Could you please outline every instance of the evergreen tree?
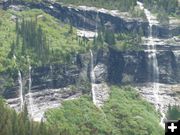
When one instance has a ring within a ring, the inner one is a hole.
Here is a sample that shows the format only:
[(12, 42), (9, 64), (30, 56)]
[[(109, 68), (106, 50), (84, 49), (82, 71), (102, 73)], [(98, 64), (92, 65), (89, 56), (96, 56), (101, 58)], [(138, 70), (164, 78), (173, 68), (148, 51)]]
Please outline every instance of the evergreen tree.
[(9, 58), (11, 58), (15, 55), (15, 51), (16, 47), (14, 40), (13, 43), (11, 45), (11, 49), (8, 55)]
[(112, 30), (106, 30), (105, 33), (105, 38), (104, 36), (105, 42), (109, 45), (115, 45), (116, 41), (115, 43), (115, 38), (114, 34)]

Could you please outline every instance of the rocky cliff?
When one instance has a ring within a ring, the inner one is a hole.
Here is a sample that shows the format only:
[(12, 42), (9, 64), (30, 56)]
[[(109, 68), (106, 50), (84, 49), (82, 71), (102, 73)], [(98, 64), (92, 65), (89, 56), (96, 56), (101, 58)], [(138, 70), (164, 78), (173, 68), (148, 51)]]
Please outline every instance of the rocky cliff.
[[(74, 64), (66, 65), (59, 64), (55, 65), (48, 65), (41, 67), (32, 67), (30, 73), (22, 73), (23, 94), (26, 103), (29, 104), (29, 98), (33, 97), (34, 115), (37, 119), (42, 117), (43, 113), (49, 108), (57, 107), (64, 100), (68, 100), (79, 97), (83, 93), (90, 93), (91, 86), (90, 71), (91, 57), (89, 52), (83, 54), (79, 54), (76, 56), (76, 60)], [(147, 51), (147, 43), (141, 45), (145, 48), (140, 51), (125, 51), (109, 48), (97, 50), (93, 50), (93, 69), (95, 76), (95, 83), (100, 85), (103, 87), (107, 85), (101, 85), (105, 83), (112, 84), (133, 84), (144, 97), (154, 104), (156, 104), (153, 99), (153, 89), (151, 83), (154, 81), (152, 77), (152, 70), (147, 69), (153, 64), (149, 60), (149, 55)], [(138, 33), (142, 30), (145, 36), (149, 35), (148, 22), (146, 21), (129, 18), (123, 16), (115, 13), (112, 11), (108, 13), (101, 10), (93, 9), (86, 9), (83, 7), (69, 7), (63, 6), (57, 3), (40, 3), (36, 4), (32, 3), (19, 3), (32, 8), (39, 8), (59, 19), (65, 22), (70, 22), (73, 26), (90, 30), (94, 30), (102, 24), (111, 23), (115, 32), (128, 32), (133, 31)], [(180, 51), (178, 43), (176, 45), (165, 43), (157, 45), (157, 51), (156, 56), (159, 69), (159, 83), (162, 83), (160, 94), (162, 98), (161, 102), (159, 104), (165, 102), (165, 108), (167, 109), (168, 104), (173, 103), (171, 104), (179, 103), (179, 92), (174, 89), (174, 85), (178, 85), (175, 89), (179, 88), (178, 84), (180, 83)], [(19, 89), (18, 74), (13, 76), (12, 84), (10, 87), (5, 80), (11, 75), (8, 73), (2, 73), (0, 82), (2, 87), (4, 96), (10, 105), (18, 110), (20, 105), (19, 100)], [(179, 26), (177, 27), (166, 27), (158, 25), (160, 26), (153, 26), (153, 36), (165, 38), (180, 34)], [(101, 98), (102, 94), (98, 94), (99, 100), (105, 99)], [(30, 82), (29, 76), (31, 79), (31, 85)], [(164, 82), (167, 85), (163, 85)]]
[[(31, 89), (34, 105), (36, 106), (36, 110), (34, 112), (38, 112), (37, 115), (42, 115), (42, 111), (43, 112), (50, 107), (54, 107), (59, 104), (64, 100), (66, 100), (79, 97), (82, 93), (89, 93), (91, 88), (90, 83), (90, 53), (76, 55), (76, 63), (71, 65), (49, 65), (42, 67), (33, 67), (31, 71), (31, 81), (32, 79)], [(96, 79), (96, 84), (101, 84), (105, 83), (114, 84), (130, 84), (137, 85), (140, 91), (145, 90), (145, 86), (153, 81), (151, 77), (151, 73), (148, 69), (149, 65), (148, 56), (147, 52), (143, 51), (120, 51), (110, 48), (112, 49), (101, 49), (97, 51), (94, 51), (94, 71)], [(167, 95), (164, 91), (165, 96), (172, 100), (178, 96), (171, 96), (176, 94), (176, 92), (169, 90), (170, 84), (173, 86), (179, 84), (180, 72), (180, 64), (179, 62), (180, 56), (178, 51), (167, 50), (165, 51), (158, 51), (157, 56), (159, 68), (159, 76), (160, 74), (159, 83), (168, 85), (169, 88), (163, 86), (163, 90), (167, 90), (172, 94)], [(14, 86), (7, 88), (4, 92), (4, 97), (8, 99), (8, 103), (13, 107), (18, 108), (19, 104), (19, 89), (18, 76), (14, 76)], [(28, 90), (29, 82), (28, 78), (29, 78), (28, 74), (23, 74), (23, 92), (24, 98), (27, 103), (29, 102), (29, 95)], [(152, 90), (150, 87), (148, 93), (153, 96)], [(169, 102), (167, 100), (166, 108)], [(176, 100), (172, 102), (175, 104)], [(143, 95), (146, 97), (148, 94)], [(42, 108), (46, 108), (45, 110)]]
[[(64, 22), (69, 23), (70, 23), (74, 26), (80, 29), (84, 29), (94, 31), (99, 27), (108, 23), (109, 23), (113, 26), (114, 32), (118, 33), (125, 32), (133, 32), (137, 33), (142, 34), (145, 36), (149, 36), (149, 25), (148, 21), (141, 18), (133, 18), (128, 16), (127, 13), (123, 13), (116, 11), (118, 10), (113, 10), (99, 9), (94, 7), (78, 6), (80, 7), (74, 6), (65, 6), (59, 3), (43, 2), (45, 3), (34, 3), (18, 2), (14, 2), (15, 5), (23, 5), (27, 7), (34, 8), (42, 9), (45, 12), (59, 19)], [(164, 38), (168, 38), (179, 35), (180, 33), (180, 29), (179, 24), (174, 24), (169, 26), (165, 26), (158, 24), (157, 25), (153, 25), (152, 30), (153, 36), (155, 37)], [(9, 7), (10, 3), (5, 3), (4, 6), (6, 10)]]

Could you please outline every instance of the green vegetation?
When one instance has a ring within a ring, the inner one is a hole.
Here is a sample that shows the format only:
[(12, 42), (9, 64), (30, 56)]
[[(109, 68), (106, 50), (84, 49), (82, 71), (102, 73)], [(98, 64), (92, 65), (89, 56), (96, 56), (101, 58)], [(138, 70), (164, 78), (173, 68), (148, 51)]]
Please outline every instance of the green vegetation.
[(133, 9), (136, 4), (136, 0), (56, 0), (65, 4), (83, 5), (90, 6), (91, 6), (103, 8), (110, 9), (114, 9), (122, 11), (128, 11)]
[[(138, 0), (55, 0), (53, 1), (59, 2), (65, 4), (82, 5), (91, 6), (103, 8), (110, 9), (114, 9), (122, 11), (128, 11), (133, 10), (134, 6), (136, 6), (136, 1)], [(20, 2), (42, 2), (46, 0), (7, 0), (11, 3)]]
[[(89, 42), (84, 42), (84, 40), (76, 36), (76, 29), (69, 25), (65, 24), (54, 18), (46, 14), (40, 10), (33, 10), (29, 10), (21, 12), (15, 12), (10, 10), (6, 12), (0, 9), (0, 39), (0, 72), (18, 68), (19, 66), (23, 70), (27, 69), (28, 61), (27, 57), (29, 57), (31, 64), (39, 66), (43, 64), (48, 64), (47, 54), (49, 53), (49, 60), (52, 63), (62, 63), (67, 62), (71, 59), (71, 55), (78, 52), (85, 52), (90, 47), (91, 43)], [(16, 57), (16, 61), (12, 58), (13, 52)]]
[(1, 92), (8, 88), (10, 88), (15, 85), (13, 85), (13, 78), (17, 78), (17, 70), (20, 70), (23, 74), (27, 73), (29, 65), (34, 66), (34, 67), (39, 66), (53, 64), (71, 64), (73, 58), (75, 54), (82, 53), (89, 51), (89, 49), (93, 47), (94, 49), (111, 47), (116, 48), (120, 50), (138, 50), (139, 48), (138, 44), (140, 37), (138, 34), (125, 34), (114, 34), (113, 30), (103, 28), (98, 31), (99, 35), (96, 39), (95, 37), (93, 42), (88, 40), (85, 38), (79, 38), (76, 34), (76, 29), (70, 25), (65, 24), (40, 10), (36, 9), (26, 9), (26, 10), (19, 12), (13, 10), (9, 10), (5, 11), (0, 9), (0, 69), (0, 73), (6, 73), (6, 78), (2, 78), (4, 77), (0, 75), (0, 79), (3, 83), (3, 87), (1, 84), (0, 90)]
[(150, 104), (143, 100), (139, 96), (133, 88), (127, 87), (120, 88), (116, 86), (111, 86), (111, 95), (109, 100), (102, 109), (99, 109), (94, 106), (90, 98), (86, 96), (80, 98), (80, 99), (68, 101), (65, 101), (60, 108), (49, 110), (46, 114), (46, 122), (42, 122), (40, 123), (34, 122), (28, 118), (27, 108), (25, 107), (24, 111), (18, 114), (14, 111), (7, 107), (4, 101), (0, 98), (0, 134), (3, 135), (66, 135), (163, 135), (163, 129), (159, 126), (158, 119), (159, 121), (158, 115), (155, 110)]
[(101, 28), (98, 32), (98, 37), (96, 38), (94, 38), (93, 45), (94, 48), (104, 48), (109, 47), (117, 49), (122, 51), (133, 50), (141, 50), (141, 46), (139, 45), (141, 41), (141, 38), (142, 34), (139, 34), (134, 32), (128, 33), (124, 33), (114, 34), (113, 30), (112, 29), (108, 29), (103, 27), (104, 28)]
[(136, 7), (137, 4), (136, 3), (137, 0), (55, 0), (58, 2), (62, 3), (66, 5), (70, 4), (74, 5), (81, 6), (83, 5), (92, 7), (103, 8), (113, 10), (118, 10), (124, 12), (129, 12), (132, 17), (138, 17), (145, 18), (145, 15), (143, 11)]
[(72, 135), (110, 135), (108, 134), (115, 135), (163, 135), (163, 129), (159, 126), (157, 114), (152, 106), (140, 98), (140, 97), (135, 91), (135, 90), (129, 87), (120, 88), (113, 85), (110, 99), (104, 106), (101, 110), (97, 108), (93, 105), (91, 101), (88, 97), (84, 97), (77, 100), (67, 101), (63, 103), (61, 108), (50, 110), (46, 113), (47, 123), (49, 127), (53, 126), (57, 127), (59, 131), (65, 134)]
[(90, 98), (84, 96), (79, 99), (70, 101), (65, 101), (60, 108), (50, 110), (46, 113), (46, 117), (47, 121), (39, 123), (38, 122), (34, 122), (28, 118), (27, 108), (25, 107), (24, 111), (18, 114), (14, 111), (7, 107), (4, 101), (0, 98), (0, 134), (3, 135), (163, 135), (163, 129), (159, 126), (158, 121), (159, 120), (158, 115), (153, 107), (148, 103), (141, 99), (134, 89), (127, 87), (120, 88), (116, 86), (112, 86), (111, 96), (109, 100), (102, 109), (99, 109), (94, 106)]
[(178, 0), (143, 0), (143, 1), (147, 7), (151, 9), (152, 10), (160, 11), (160, 12), (164, 11), (168, 14), (176, 14), (179, 10), (179, 5)]
[(177, 105), (173, 106), (169, 106), (168, 109), (167, 115), (167, 119), (172, 120), (179, 120), (180, 118), (180, 106), (175, 106)]
[[(13, 10), (3, 11), (5, 10), (0, 10), (0, 75), (1, 73), (0, 80), (3, 82), (5, 82), (3, 86), (0, 86), (0, 93), (6, 89), (13, 87), (13, 78), (16, 78), (17, 74), (17, 70), (21, 70), (24, 75), (28, 70), (29, 64), (35, 67), (44, 65), (49, 64), (70, 64), (75, 54), (84, 52), (89, 51), (89, 48), (92, 47), (92, 43), (82, 38), (77, 37), (76, 33), (76, 29), (70, 25), (62, 23), (62, 22), (47, 14), (46, 14), (40, 10), (34, 9), (30, 10), (26, 10), (21, 12), (17, 12)], [(5, 79), (2, 74), (6, 74)]]
[(46, 126), (45, 123), (41, 122), (41, 123), (34, 122), (28, 118), (28, 115), (26, 107), (24, 110), (25, 111), (18, 114), (13, 110), (10, 109), (0, 97), (0, 135), (59, 135), (57, 129), (56, 131), (55, 127), (50, 127), (52, 128)]
[(180, 9), (179, 3), (178, 0), (143, 0), (143, 3), (144, 1), (146, 7), (150, 9), (152, 11), (158, 14), (158, 18), (161, 24), (167, 25), (169, 23), (169, 19), (168, 17), (170, 16), (179, 17)]

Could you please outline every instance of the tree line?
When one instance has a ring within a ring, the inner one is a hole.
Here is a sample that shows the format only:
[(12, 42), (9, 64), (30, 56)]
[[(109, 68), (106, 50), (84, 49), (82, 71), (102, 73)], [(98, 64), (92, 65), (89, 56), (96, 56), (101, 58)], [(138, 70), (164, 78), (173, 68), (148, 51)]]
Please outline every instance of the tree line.
[(136, 0), (59, 0), (57, 1), (62, 2), (66, 4), (84, 5), (90, 6), (101, 7), (109, 9), (117, 9), (123, 11), (130, 11), (128, 10), (133, 9), (136, 4)]
[(160, 21), (161, 24), (165, 24), (165, 25), (169, 24), (169, 15), (175, 16), (179, 16), (180, 12), (180, 9), (178, 0), (143, 0), (143, 3), (144, 1), (146, 7), (153, 11), (157, 12), (158, 13), (158, 17), (157, 15), (159, 21)]
[[(24, 111), (19, 113), (16, 113), (15, 110), (10, 109), (7, 105), (6, 105), (4, 100), (0, 98), (0, 135), (62, 135), (62, 133), (59, 133), (55, 127), (51, 127), (47, 126), (42, 120), (39, 124), (39, 122), (34, 122), (29, 118), (27, 110), (27, 107), (24, 107)], [(64, 133), (63, 135), (65, 135)]]
[[(33, 20), (26, 20), (23, 18), (20, 22), (19, 19), (16, 19), (16, 40), (14, 41), (13, 42), (11, 46), (11, 50), (9, 54), (9, 57), (13, 57), (13, 55), (17, 55), (26, 56), (34, 54), (37, 59), (43, 63), (47, 62), (49, 57), (49, 42), (47, 39), (46, 35), (43, 31), (41, 25), (38, 25), (37, 23), (37, 19)], [(20, 42), (21, 41), (23, 42)]]

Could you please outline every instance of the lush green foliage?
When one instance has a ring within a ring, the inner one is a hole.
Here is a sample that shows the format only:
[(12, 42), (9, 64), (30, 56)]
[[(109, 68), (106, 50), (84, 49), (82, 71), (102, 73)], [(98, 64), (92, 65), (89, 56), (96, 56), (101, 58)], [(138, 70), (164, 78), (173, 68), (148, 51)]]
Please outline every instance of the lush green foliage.
[(14, 111), (8, 108), (4, 101), (0, 98), (0, 134), (3, 135), (111, 135), (162, 135), (163, 131), (158, 122), (158, 115), (150, 104), (141, 99), (139, 95), (135, 91), (135, 90), (129, 87), (125, 87), (121, 88), (113, 86), (110, 98), (108, 102), (104, 106), (102, 109), (96, 108), (89, 97), (83, 97), (79, 99), (70, 101), (65, 101), (60, 108), (56, 109), (49, 110), (46, 114), (46, 122), (39, 123), (31, 121), (28, 117), (26, 106), (24, 111), (18, 114)]
[(2, 99), (0, 97), (0, 135), (59, 135), (55, 127), (49, 128), (47, 128), (47, 127), (43, 122), (39, 123), (34, 122), (30, 120), (29, 119), (27, 114), (27, 110), (25, 108), (24, 112), (22, 112), (18, 114), (14, 111), (8, 108), (8, 107)]
[(81, 98), (77, 100), (68, 101), (64, 102), (60, 108), (51, 110), (46, 113), (47, 121), (48, 125), (58, 127), (59, 131), (60, 131), (69, 135), (103, 135), (107, 134), (116, 135), (162, 135), (164, 130), (159, 126), (158, 121), (158, 114), (155, 112), (153, 107), (149, 104), (141, 99), (139, 95), (135, 91), (134, 89), (128, 87), (122, 88), (117, 87), (113, 86), (112, 89), (110, 100), (106, 103), (104, 107), (101, 109), (96, 108), (88, 98)]
[(176, 17), (179, 17), (180, 9), (179, 3), (178, 0), (143, 0), (143, 3), (144, 1), (146, 7), (150, 9), (152, 11), (158, 14), (158, 16), (157, 16), (161, 24), (166, 25), (169, 23), (169, 15)]
[(132, 17), (138, 17), (145, 18), (145, 15), (142, 9), (141, 11), (137, 6), (136, 1), (138, 0), (55, 0), (64, 4), (69, 4), (78, 5), (78, 6), (80, 5), (91, 6), (99, 8), (102, 8), (114, 10), (118, 10), (124, 12), (129, 12)]
[[(52, 17), (46, 14), (40, 10), (29, 10), (21, 12), (15, 12), (10, 10), (6, 12), (1, 10), (0, 13), (1, 18), (0, 19), (0, 72), (12, 69), (16, 69), (21, 66), (21, 70), (27, 69), (28, 64), (28, 56), (32, 65), (38, 65), (47, 64), (48, 60), (45, 56), (49, 53), (49, 59), (53, 63), (62, 63), (70, 61), (73, 54), (80, 52), (84, 52), (89, 49), (91, 43), (86, 41), (85, 43), (83, 39), (76, 37), (76, 29), (69, 25), (67, 25)], [(13, 52), (16, 56), (16, 61), (12, 58)], [(15, 16), (19, 17), (18, 18), (19, 22), (17, 25), (17, 20)], [(17, 32), (17, 26), (19, 30)]]
[(151, 9), (152, 11), (152, 9), (157, 10), (161, 12), (164, 11), (169, 14), (177, 13), (179, 9), (179, 7), (178, 0), (143, 0), (143, 1), (147, 7)]
[(11, 19), (11, 14), (8, 13), (2, 10), (0, 10), (0, 72), (7, 69), (15, 64), (9, 59), (7, 59), (8, 55), (7, 57), (9, 50), (10, 52), (10, 47), (13, 39), (15, 39), (16, 35), (15, 28), (15, 24)]
[(142, 34), (134, 33), (135, 32), (128, 33), (124, 33), (114, 34), (113, 30), (104, 28), (102, 28), (98, 31), (98, 35), (95, 39), (94, 37), (93, 46), (95, 48), (103, 48), (110, 47), (115, 48), (122, 51), (131, 50), (141, 50), (141, 48), (139, 44), (140, 44), (141, 40), (141, 38)]
[(118, 10), (116, 9), (123, 11), (130, 11), (128, 10), (133, 9), (136, 4), (136, 0), (57, 0), (57, 1), (67, 4), (82, 5), (91, 6), (105, 8), (110, 9), (114, 9)]
[[(75, 54), (84, 52), (88, 51), (92, 44), (92, 43), (88, 41), (81, 38), (77, 37), (76, 33), (76, 29), (70, 25), (62, 23), (62, 22), (47, 14), (46, 14), (40, 10), (34, 9), (30, 10), (26, 10), (21, 12), (15, 12), (14, 10), (10, 10), (6, 11), (0, 10), (0, 70), (0, 75), (1, 73), (0, 80), (3, 82), (5, 82), (3, 86), (0, 86), (0, 93), (7, 88), (11, 88), (13, 84), (13, 77), (17, 76), (17, 70), (22, 71), (24, 75), (28, 70), (29, 65), (36, 66), (40, 66), (46, 64), (69, 64), (72, 60)], [(7, 73), (4, 79), (2, 73)], [(15, 60), (14, 55), (16, 58)]]
[(109, 124), (106, 120), (104, 115), (102, 115), (102, 112), (91, 103), (91, 101), (86, 98), (82, 98), (78, 100), (69, 101), (65, 102), (62, 104), (63, 106), (62, 108), (56, 109), (51, 110), (46, 113), (47, 121), (50, 126), (54, 125), (58, 128), (60, 132), (69, 135), (90, 135), (88, 134), (96, 135), (94, 134), (102, 135), (111, 134), (111, 129)]

